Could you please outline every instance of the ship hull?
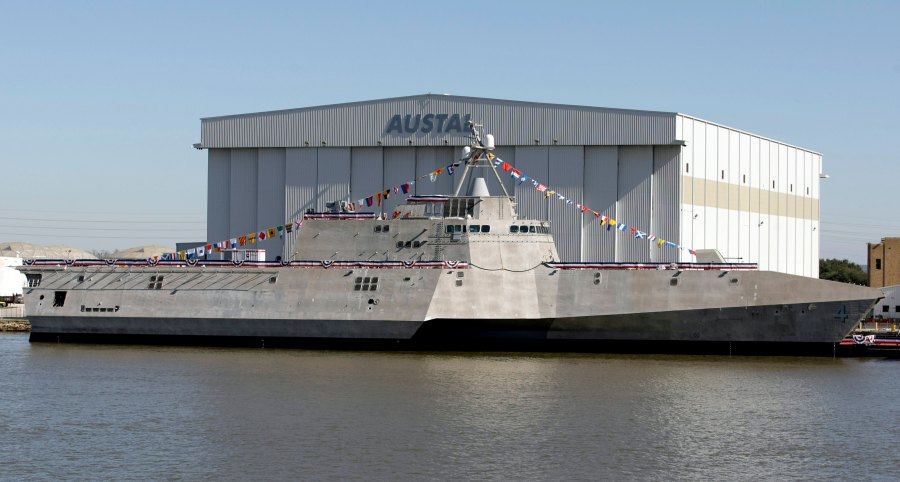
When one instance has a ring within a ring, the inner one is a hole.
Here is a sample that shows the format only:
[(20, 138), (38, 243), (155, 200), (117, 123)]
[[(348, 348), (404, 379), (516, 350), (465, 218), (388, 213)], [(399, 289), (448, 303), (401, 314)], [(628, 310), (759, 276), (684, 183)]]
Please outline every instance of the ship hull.
[(39, 342), (130, 343), (144, 344), (399, 350), (479, 350), (637, 353), (766, 354), (834, 356), (837, 341), (851, 330), (859, 316), (869, 307), (869, 299), (820, 304), (819, 312), (836, 313), (830, 322), (822, 322), (820, 314), (807, 311), (808, 304), (711, 309), (550, 319), (436, 319), (427, 321), (375, 320), (313, 320), (250, 318), (221, 319), (217, 318), (95, 317), (33, 317), (31, 341)]
[(40, 285), (27, 289), (26, 306), (32, 326), (32, 341), (154, 343), (434, 350), (506, 350), (736, 353), (834, 354), (834, 347), (880, 298), (878, 290), (775, 273), (751, 271), (568, 269), (558, 266), (542, 266), (523, 272), (452, 267), (422, 268), (301, 268), (173, 267), (133, 268), (109, 266), (32, 268), (30, 275), (41, 274)]

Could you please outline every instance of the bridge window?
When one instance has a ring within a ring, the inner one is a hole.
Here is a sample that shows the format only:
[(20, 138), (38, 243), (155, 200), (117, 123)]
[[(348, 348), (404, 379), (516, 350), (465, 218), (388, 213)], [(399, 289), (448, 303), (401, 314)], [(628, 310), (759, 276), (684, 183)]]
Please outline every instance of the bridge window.
[(516, 225), (511, 225), (510, 228), (510, 233), (518, 233), (519, 231), (519, 227)]
[(479, 225), (470, 225), (469, 228), (469, 232), (474, 233), (479, 233), (480, 231), (481, 226)]
[(491, 226), (489, 225), (482, 225), (481, 228), (481, 232), (484, 233), (489, 233), (490, 231)]

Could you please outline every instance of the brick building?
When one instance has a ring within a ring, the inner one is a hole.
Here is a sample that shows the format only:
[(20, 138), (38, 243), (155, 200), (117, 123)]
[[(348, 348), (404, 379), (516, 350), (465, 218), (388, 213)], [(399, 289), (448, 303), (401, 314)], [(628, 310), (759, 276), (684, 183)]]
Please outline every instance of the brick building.
[(878, 288), (895, 285), (900, 285), (900, 237), (888, 237), (882, 239), (880, 243), (868, 243), (868, 258), (869, 284), (871, 287)]

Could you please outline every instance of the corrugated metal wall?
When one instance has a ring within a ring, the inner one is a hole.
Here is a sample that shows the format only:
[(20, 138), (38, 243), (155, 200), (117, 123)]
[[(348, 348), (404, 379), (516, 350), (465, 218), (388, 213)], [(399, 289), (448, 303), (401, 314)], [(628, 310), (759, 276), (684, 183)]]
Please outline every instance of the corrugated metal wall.
[(318, 191), (316, 209), (321, 212), (327, 210), (327, 203), (337, 201), (349, 199), (350, 191), (351, 149), (347, 147), (318, 148)]
[(252, 232), (260, 227), (257, 221), (258, 183), (257, 149), (232, 149), (231, 154), (230, 179), (230, 206), (229, 227), (233, 232), (246, 233)]
[[(650, 226), (652, 206), (651, 191), (651, 178), (653, 166), (653, 148), (649, 146), (624, 146), (619, 148), (618, 192), (619, 196), (617, 209), (618, 213), (618, 220), (636, 228), (643, 230)], [(622, 233), (616, 238), (617, 258), (638, 262), (650, 262), (649, 242), (634, 239), (626, 233)]]
[[(616, 231), (607, 231), (593, 213), (582, 214), (575, 204), (580, 203), (649, 233), (659, 225), (673, 239), (678, 228), (673, 223), (678, 187), (677, 167), (679, 147), (660, 147), (655, 155), (652, 147), (574, 146), (508, 146), (497, 151), (497, 156), (562, 195), (572, 203), (537, 192), (531, 181), (516, 184), (508, 172), (499, 171), (500, 178), (517, 197), (519, 215), (524, 218), (549, 219), (562, 259), (569, 260), (635, 261), (649, 259), (650, 243)], [(357, 200), (428, 174), (453, 162), (459, 150), (450, 147), (388, 148), (312, 148), (211, 150), (208, 217), (220, 220), (211, 223), (208, 233), (211, 243), (299, 219), (307, 209), (324, 210), (327, 202), (339, 200)], [(280, 238), (258, 242), (253, 248), (266, 249), (269, 259), (293, 251), (295, 236), (290, 235)], [(427, 177), (417, 182), (415, 190), (418, 194), (447, 193), (454, 187), (452, 176), (441, 174), (433, 184)], [(393, 193), (380, 209), (375, 205), (361, 209), (390, 214), (406, 196)], [(496, 177), (485, 171), (492, 194), (501, 194)], [(650, 217), (651, 203), (660, 206), (660, 212)]]
[(554, 238), (557, 244), (560, 258), (570, 260), (580, 260), (581, 248), (582, 213), (576, 208), (575, 203), (582, 203), (584, 187), (584, 148), (580, 146), (561, 146), (549, 148), (549, 173), (548, 178), (549, 186), (567, 199), (572, 201), (572, 205), (550, 196), (549, 203), (549, 217)]
[[(584, 151), (585, 155), (584, 168), (584, 204), (602, 215), (615, 219), (619, 216), (616, 209), (618, 198), (618, 148), (614, 146), (587, 146)], [(595, 261), (612, 262), (616, 260), (615, 245), (615, 239), (619, 233), (606, 229), (610, 226), (601, 226), (601, 220), (591, 213), (583, 216), (582, 257), (583, 261)]]
[[(384, 149), (379, 147), (363, 147), (361, 148), (352, 148), (351, 153), (350, 192), (349, 200), (355, 202), (362, 198), (367, 197), (383, 189), (384, 170), (385, 166)], [(395, 200), (389, 198), (387, 206), (382, 209), (374, 205), (370, 208), (366, 207), (358, 208), (358, 210), (367, 212), (371, 211), (380, 213), (392, 208), (392, 204)]]
[[(673, 146), (655, 146), (653, 150), (653, 167), (651, 197), (651, 221), (649, 225), (651, 233), (668, 240), (677, 242), (681, 239), (680, 218), (681, 205), (680, 180), (680, 158), (681, 148)], [(648, 242), (651, 260), (655, 262), (671, 262), (680, 261), (679, 251), (670, 247), (659, 247), (656, 243)], [(645, 229), (637, 225), (639, 229)]]
[[(549, 183), (549, 147), (535, 146), (518, 146), (515, 152), (515, 168), (545, 185)], [(532, 182), (525, 182), (515, 188), (515, 197), (518, 204), (518, 212), (520, 217), (528, 216), (539, 219), (548, 219), (548, 201), (542, 193), (536, 191)]]
[[(461, 146), (470, 144), (466, 131), (446, 132), (455, 113), (463, 123), (466, 116), (489, 127), (500, 145), (637, 145), (670, 144), (676, 140), (676, 113), (602, 108), (427, 94), (422, 95), (289, 110), (206, 118), (202, 120), (201, 144), (208, 148), (263, 147), (385, 146)], [(438, 133), (438, 120), (426, 125), (424, 115), (449, 115)], [(402, 115), (403, 133), (391, 128), (390, 121), (397, 114)]]
[[(257, 190), (258, 198), (256, 218), (257, 222), (257, 229), (261, 229), (284, 224), (285, 218), (285, 170), (286, 158), (285, 149), (265, 148), (258, 151), (258, 173), (257, 177), (258, 185)], [(273, 253), (271, 259), (281, 255), (284, 240), (277, 236), (271, 239), (267, 236), (265, 240), (259, 242), (256, 249), (265, 249), (269, 253)]]
[[(318, 201), (318, 154), (316, 149), (309, 149), (287, 148), (286, 152), (285, 173), (284, 181), (285, 185), (285, 221), (299, 221), (303, 213), (310, 209), (315, 209)], [(297, 236), (295, 231), (286, 237), (285, 252), (288, 256), (292, 253)], [(230, 236), (240, 236), (241, 232), (232, 232)]]
[(230, 201), (230, 185), (231, 153), (230, 149), (209, 150), (208, 173), (208, 201), (207, 230), (209, 239), (220, 240), (226, 239), (231, 230), (229, 225)]

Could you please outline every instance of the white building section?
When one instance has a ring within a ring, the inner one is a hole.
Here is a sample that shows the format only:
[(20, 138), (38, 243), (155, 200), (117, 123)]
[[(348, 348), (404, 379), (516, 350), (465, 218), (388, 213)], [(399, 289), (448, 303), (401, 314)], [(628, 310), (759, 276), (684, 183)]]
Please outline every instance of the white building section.
[(680, 136), (685, 142), (681, 155), (682, 183), (681, 244), (697, 249), (718, 248), (729, 262), (757, 262), (762, 269), (814, 277), (818, 277), (819, 232), (819, 186), (822, 156), (814, 152), (680, 114)]
[(25, 275), (14, 268), (23, 265), (22, 258), (14, 257), (0, 257), (0, 300), (11, 299), (23, 294), (23, 288), (26, 281)]
[[(718, 249), (729, 262), (758, 262), (762, 269), (818, 277), (820, 154), (682, 114), (525, 102), (429, 94), (424, 95), (202, 119), (201, 148), (208, 149), (208, 242), (221, 241), (301, 218), (306, 210), (323, 211), (329, 202), (364, 198), (452, 163), (470, 142), (464, 125), (468, 119), (480, 123), (495, 136), (498, 157), (567, 198), (636, 228), (691, 249)], [(506, 190), (515, 194), (521, 215), (550, 220), (561, 258), (568, 261), (693, 261), (692, 254), (606, 228), (595, 215), (535, 191), (533, 185), (504, 176)], [(297, 233), (256, 243), (273, 258), (292, 252)], [(444, 175), (431, 182), (418, 182), (410, 194), (444, 194), (452, 192), (452, 177)], [(364, 210), (390, 215), (402, 198), (394, 195), (381, 204)], [(494, 195), (501, 193), (496, 179), (488, 178), (488, 187)], [(335, 260), (353, 253), (335, 253)]]
[(873, 310), (873, 315), (875, 319), (900, 320), (900, 285), (882, 287), (881, 289), (885, 297), (874, 306)]

